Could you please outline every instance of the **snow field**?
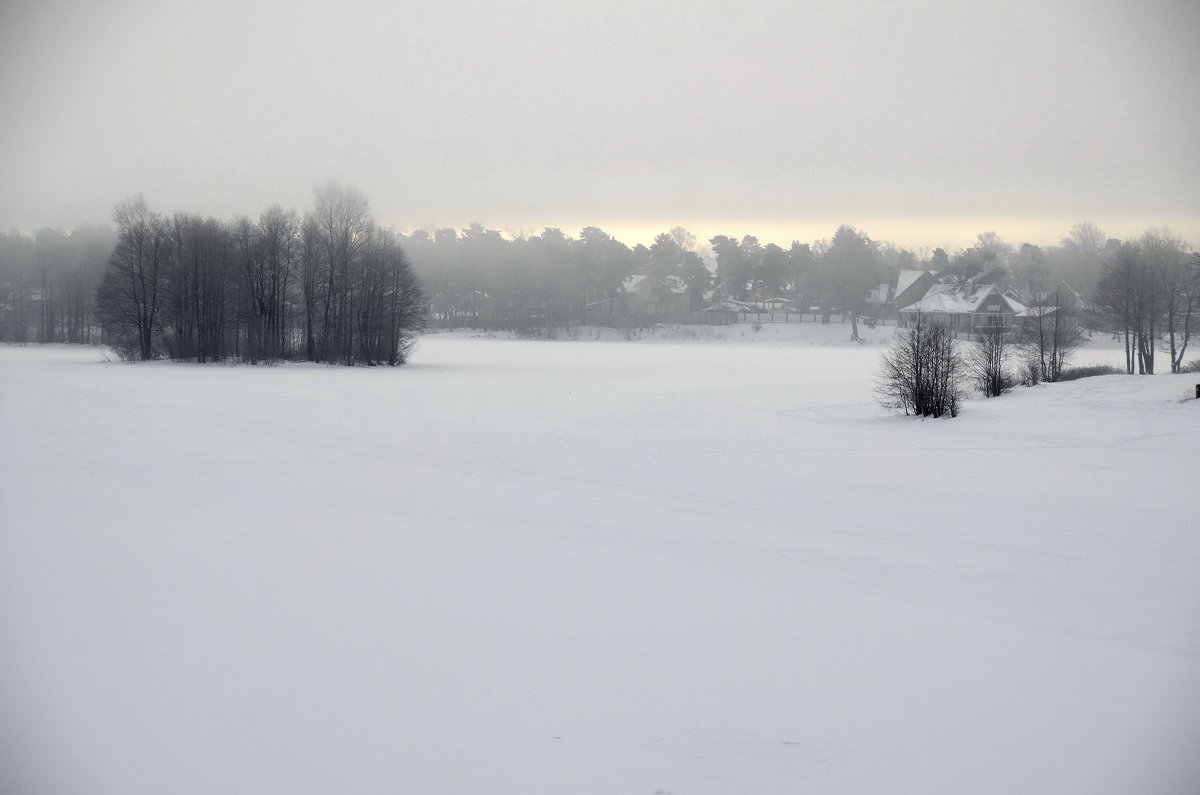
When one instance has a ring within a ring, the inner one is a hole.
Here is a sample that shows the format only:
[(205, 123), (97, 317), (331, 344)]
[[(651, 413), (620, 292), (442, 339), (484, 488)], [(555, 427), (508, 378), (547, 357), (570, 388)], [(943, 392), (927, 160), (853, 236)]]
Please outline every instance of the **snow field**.
[[(1106, 377), (1018, 390), (997, 400), (969, 402), (957, 420), (923, 421), (886, 415), (871, 394), (881, 341), (838, 343), (845, 328), (810, 328), (697, 341), (534, 342), (430, 334), (405, 369), (104, 364), (94, 349), (0, 348), (0, 701), (0, 782), (19, 792), (670, 792), (674, 793), (905, 792), (1192, 792), (1200, 778), (1200, 550), (1194, 489), (1200, 475), (1200, 401), (1186, 401), (1194, 376)], [(1119, 360), (1119, 352), (1096, 349), (1078, 361)]]

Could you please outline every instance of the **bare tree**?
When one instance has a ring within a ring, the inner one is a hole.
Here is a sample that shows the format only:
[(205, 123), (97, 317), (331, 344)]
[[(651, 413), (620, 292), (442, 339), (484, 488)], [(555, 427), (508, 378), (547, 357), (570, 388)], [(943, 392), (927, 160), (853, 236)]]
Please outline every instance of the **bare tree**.
[(288, 294), (299, 247), (299, 224), (295, 213), (275, 204), (261, 215), (257, 224), (245, 218), (238, 219), (235, 224), (242, 279), (242, 310), (246, 340), (246, 357), (250, 362), (278, 360), (286, 355), (285, 324), (288, 305)]
[(117, 245), (97, 291), (97, 306), (110, 341), (119, 351), (131, 358), (152, 359), (157, 353), (155, 344), (158, 328), (162, 282), (170, 244), (169, 234), (161, 216), (149, 210), (142, 195), (120, 202), (113, 215), (119, 231)]
[(353, 321), (355, 309), (355, 280), (362, 268), (361, 256), (374, 228), (374, 222), (370, 215), (367, 199), (355, 189), (331, 182), (318, 190), (312, 215), (317, 235), (319, 256), (324, 260), (325, 282), (321, 297), (322, 321), (317, 358), (322, 361), (353, 364), (355, 355), (355, 325)]
[(1019, 328), (1018, 343), (1024, 354), (1030, 379), (1034, 384), (1039, 380), (1055, 382), (1070, 358), (1083, 341), (1083, 332), (1077, 310), (1077, 299), (1071, 291), (1060, 283), (1052, 292), (1034, 302)]
[(425, 299), (394, 232), (376, 229), (363, 252), (361, 278), (358, 285), (356, 332), (357, 345), (356, 360), (369, 365), (398, 365), (404, 363), (425, 323)]
[(384, 260), (386, 323), (390, 333), (386, 361), (390, 365), (400, 365), (405, 363), (416, 343), (418, 335), (425, 327), (428, 311), (427, 299), (415, 274), (403, 250), (393, 234), (388, 231)]
[(321, 252), (320, 233), (316, 219), (309, 214), (304, 220), (301, 226), (300, 245), (300, 258), (302, 301), (304, 312), (304, 358), (308, 361), (314, 362), (318, 360), (316, 329), (318, 321), (318, 307), (321, 296), (321, 287), (326, 281), (325, 271), (328, 265)]
[(1011, 384), (1011, 378), (1006, 369), (1009, 358), (1011, 359), (1013, 330), (1005, 315), (996, 315), (994, 323), (987, 325), (980, 330), (968, 354), (967, 364), (981, 393), (987, 398), (1000, 396)]
[(1131, 317), (1135, 335), (1134, 340), (1139, 374), (1154, 375), (1156, 346), (1161, 330), (1161, 320), (1163, 313), (1163, 296), (1152, 266), (1152, 258), (1146, 254), (1146, 235), (1132, 250), (1131, 275), (1133, 294)]
[(681, 251), (687, 252), (691, 252), (695, 250), (696, 238), (694, 234), (685, 228), (677, 226), (669, 230), (668, 234), (670, 238)]
[(98, 326), (95, 303), (96, 290), (115, 245), (114, 232), (107, 226), (81, 226), (72, 230), (71, 239), (74, 250), (74, 263), (68, 275), (64, 289), (67, 306), (67, 323), (65, 338), (67, 342), (90, 344), (98, 339)]
[[(395, 233), (378, 227), (369, 212), (366, 198), (353, 189), (331, 183), (318, 189), (315, 208), (299, 227), (297, 246), (304, 317), (305, 359), (344, 364), (403, 364), (426, 320), (427, 306), (420, 284)], [(265, 230), (275, 227), (295, 230), (293, 223), (269, 211), (259, 227)], [(282, 266), (271, 266), (286, 284), (286, 270)]]
[(7, 342), (26, 343), (32, 336), (29, 326), (29, 302), (31, 290), (29, 273), (32, 267), (34, 244), (28, 237), (13, 229), (10, 233), (0, 236), (0, 303), (0, 338)]
[(1102, 229), (1091, 221), (1081, 221), (1072, 226), (1067, 237), (1061, 241), (1059, 263), (1056, 276), (1060, 279), (1065, 279), (1075, 288), (1090, 293), (1094, 291), (1106, 256), (1107, 237)]
[(172, 248), (170, 261), (164, 281), (164, 342), (168, 355), (178, 360), (202, 362), (225, 359), (235, 349), (230, 333), (232, 262), (233, 239), (230, 228), (215, 219), (179, 212), (171, 221)]
[(918, 313), (909, 326), (898, 331), (893, 345), (883, 356), (880, 376), (877, 386), (877, 394), (883, 406), (905, 410), (905, 414), (926, 417), (957, 416), (964, 367), (949, 328), (924, 313)]
[(54, 295), (59, 270), (63, 264), (65, 249), (65, 237), (58, 229), (44, 228), (37, 231), (35, 238), (34, 258), (37, 265), (38, 279), (38, 328), (36, 338), (39, 343), (58, 342)]
[(1147, 275), (1151, 282), (1147, 287), (1157, 295), (1162, 333), (1168, 343), (1172, 372), (1179, 372), (1191, 333), (1193, 318), (1196, 312), (1196, 276), (1193, 259), (1185, 253), (1186, 245), (1178, 236), (1165, 229), (1149, 229), (1141, 238), (1141, 252), (1146, 261)]
[(1138, 325), (1135, 316), (1137, 297), (1138, 252), (1134, 246), (1124, 242), (1105, 266), (1099, 279), (1093, 300), (1096, 321), (1099, 328), (1119, 336), (1124, 340), (1126, 371), (1132, 375), (1134, 371), (1136, 356), (1136, 337)]
[[(1184, 273), (1181, 279), (1181, 297), (1176, 318), (1178, 326), (1173, 326), (1171, 343), (1172, 371), (1177, 374), (1182, 371), (1184, 357), (1192, 335), (1200, 324), (1200, 253), (1193, 253), (1184, 267)], [(1179, 336), (1175, 336), (1177, 330)]]

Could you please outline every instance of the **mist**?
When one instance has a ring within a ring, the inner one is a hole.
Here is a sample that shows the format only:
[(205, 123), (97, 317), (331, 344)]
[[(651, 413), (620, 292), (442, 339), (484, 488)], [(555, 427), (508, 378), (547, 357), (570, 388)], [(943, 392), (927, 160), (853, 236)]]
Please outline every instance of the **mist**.
[(1200, 122), (1200, 55), (1192, 45), (1200, 13), (1191, 3), (870, 3), (684, 3), (661, 7), (623, 1), (588, 11), (554, 3), (238, 3), (7, 3), (0, 23), (0, 98), (9, 122), (1, 155), (0, 225), (25, 229), (106, 221), (117, 202), (140, 191), (155, 208), (217, 215), (256, 214), (274, 202), (302, 210), (311, 205), (314, 187), (333, 177), (365, 192), (380, 222), (404, 230), (482, 223), (500, 229), (600, 226), (634, 244), (678, 223), (706, 238), (735, 226), (780, 241), (810, 240), (845, 222), (906, 245), (967, 245), (976, 232), (997, 227), (1006, 237), (1052, 244), (1079, 218), (1089, 218), (1125, 237), (1155, 222), (1200, 239), (1200, 158), (1192, 141)]
[(9, 0), (0, 10), (0, 792), (860, 793), (1195, 793), (1200, 768), (1200, 543), (1194, 497), (1200, 477), (1200, 91), (1200, 5), (1193, 0), (613, 1), (589, 5), (555, 1)]

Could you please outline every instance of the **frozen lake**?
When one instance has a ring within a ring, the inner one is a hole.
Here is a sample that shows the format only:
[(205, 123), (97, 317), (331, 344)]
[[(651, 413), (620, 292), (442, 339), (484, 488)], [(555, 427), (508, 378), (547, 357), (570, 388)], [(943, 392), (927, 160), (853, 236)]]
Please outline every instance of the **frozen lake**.
[[(858, 346), (815, 328), (721, 331), (729, 339), (541, 342), (430, 334), (404, 369), (103, 363), (96, 348), (0, 348), (0, 790), (52, 792), (839, 793), (1193, 793), (1200, 777), (1200, 401), (1186, 401), (1197, 376), (1099, 377), (968, 402), (957, 420), (925, 421), (887, 415), (872, 395), (883, 329)], [(1089, 351), (1079, 361), (1119, 361), (1119, 351)]]

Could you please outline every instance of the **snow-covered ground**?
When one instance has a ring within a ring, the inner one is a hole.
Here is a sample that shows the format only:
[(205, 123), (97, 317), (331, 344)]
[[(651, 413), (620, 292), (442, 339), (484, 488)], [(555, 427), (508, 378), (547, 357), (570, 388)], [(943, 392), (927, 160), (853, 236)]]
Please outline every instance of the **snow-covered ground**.
[[(849, 344), (847, 327), (733, 327), (724, 339), (696, 339), (667, 328), (641, 341), (537, 342), (430, 334), (405, 368), (250, 367), (104, 363), (97, 349), (0, 347), (0, 791), (118, 793), (1195, 793), (1200, 787), (1200, 401), (1188, 400), (1199, 376), (1104, 377), (1027, 389), (966, 405), (960, 418), (933, 422), (886, 415), (871, 390), (884, 336)], [(1077, 360), (1118, 362), (1121, 352), (1096, 348)]]

